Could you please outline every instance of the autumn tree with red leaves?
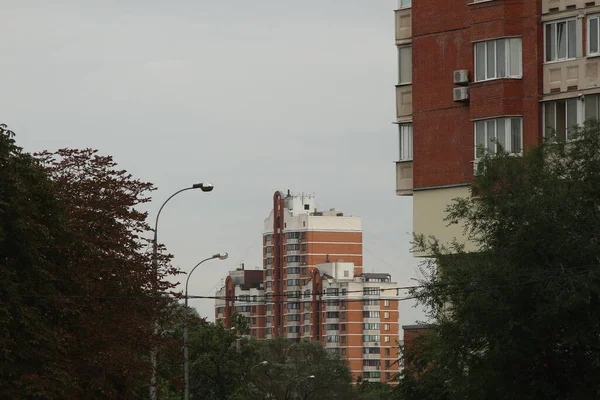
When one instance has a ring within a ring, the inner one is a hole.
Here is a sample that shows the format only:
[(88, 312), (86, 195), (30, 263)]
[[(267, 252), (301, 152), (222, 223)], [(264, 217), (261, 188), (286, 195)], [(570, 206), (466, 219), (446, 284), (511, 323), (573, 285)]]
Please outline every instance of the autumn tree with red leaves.
[(151, 234), (146, 213), (139, 211), (139, 206), (150, 201), (148, 194), (154, 189), (152, 184), (138, 180), (118, 167), (111, 157), (99, 155), (95, 150), (61, 150), (30, 155), (15, 145), (14, 134), (1, 125), (0, 130), (0, 335), (0, 398), (119, 398), (124, 399), (146, 397), (150, 378), (149, 350), (161, 340), (153, 334), (153, 320), (167, 325), (173, 304), (172, 297), (165, 295), (174, 287), (166, 278), (179, 272), (169, 265), (170, 255), (160, 255), (158, 275), (153, 273), (149, 238)]

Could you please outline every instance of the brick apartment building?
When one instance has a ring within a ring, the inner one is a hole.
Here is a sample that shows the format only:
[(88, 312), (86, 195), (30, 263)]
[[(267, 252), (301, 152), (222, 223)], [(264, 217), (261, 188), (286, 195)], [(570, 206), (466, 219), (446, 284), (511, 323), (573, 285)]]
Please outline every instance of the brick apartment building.
[(294, 341), (305, 340), (321, 341), (325, 348), (342, 356), (347, 360), (354, 377), (374, 381), (388, 381), (399, 371), (396, 362), (398, 357), (397, 342), (399, 338), (397, 285), (388, 274), (362, 272), (362, 233), (360, 217), (345, 216), (337, 210), (320, 211), (316, 209), (314, 196), (286, 196), (277, 191), (274, 196), (273, 210), (266, 220), (263, 235), (263, 270), (239, 270), (230, 272), (223, 287), (216, 292), (215, 318), (230, 326), (230, 317), (236, 311), (247, 317), (250, 323), (250, 336), (257, 339), (283, 337)]
[(461, 226), (446, 227), (444, 210), (453, 198), (469, 196), (468, 186), (473, 178), (475, 162), (482, 151), (495, 152), (497, 140), (507, 151), (519, 155), (525, 147), (535, 145), (552, 132), (559, 138), (569, 140), (569, 127), (580, 124), (587, 118), (598, 117), (600, 104), (600, 1), (575, 0), (399, 0), (396, 12), (396, 42), (399, 58), (399, 79), (396, 88), (397, 109), (396, 122), (399, 128), (400, 152), (396, 165), (397, 177), (396, 191), (398, 195), (414, 197), (414, 232), (432, 234), (445, 243), (462, 236)]

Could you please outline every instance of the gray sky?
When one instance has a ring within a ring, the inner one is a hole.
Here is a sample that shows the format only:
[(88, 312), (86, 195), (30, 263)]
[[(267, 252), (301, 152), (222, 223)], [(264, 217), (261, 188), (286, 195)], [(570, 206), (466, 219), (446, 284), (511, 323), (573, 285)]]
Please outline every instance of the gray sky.
[[(394, 161), (398, 158), (397, 133), (394, 121), (394, 85), (397, 79), (397, 58), (394, 43), (394, 0), (309, 0), (299, 1), (275, 0), (177, 0), (87, 0), (55, 1), (5, 0), (0, 3), (1, 26), (0, 31), (0, 120), (17, 133), (18, 143), (29, 151), (66, 147), (98, 149), (138, 177), (156, 184), (155, 200), (148, 208), (151, 218), (170, 193), (196, 182), (209, 181), (216, 185), (213, 193), (187, 192), (173, 199), (162, 213), (159, 238), (175, 256), (175, 264), (187, 271), (199, 260), (216, 252), (229, 251), (229, 260), (206, 263), (191, 277), (190, 293), (210, 296), (226, 273), (243, 261), (248, 269), (261, 264), (261, 229), (270, 209), (274, 190), (316, 193), (318, 208), (334, 207), (363, 219), (365, 271), (388, 271), (400, 285), (414, 284), (416, 262), (409, 253), (412, 224), (412, 198), (395, 197)], [(400, 323), (411, 324), (422, 314), (403, 301)], [(202, 315), (214, 316), (212, 300), (192, 301)]]

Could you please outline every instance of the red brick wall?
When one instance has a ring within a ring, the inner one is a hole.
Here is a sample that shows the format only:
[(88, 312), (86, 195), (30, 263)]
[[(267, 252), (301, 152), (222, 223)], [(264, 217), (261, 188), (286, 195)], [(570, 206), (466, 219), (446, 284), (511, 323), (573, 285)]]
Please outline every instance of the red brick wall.
[[(487, 2), (470, 6), (471, 0), (430, 0), (413, 2), (412, 11), (413, 39), (413, 132), (414, 188), (420, 188), (470, 182), (473, 176), (474, 142), (473, 119), (493, 117), (504, 115), (523, 115), (523, 133), (525, 146), (538, 143), (541, 137), (541, 109), (539, 102), (542, 89), (543, 37), (540, 20), (541, 1), (508, 0)], [(470, 81), (474, 81), (474, 41), (499, 38), (506, 36), (521, 36), (523, 41), (523, 79), (504, 79), (470, 84), (470, 102), (466, 104), (453, 102), (453, 71), (460, 69), (469, 69)]]

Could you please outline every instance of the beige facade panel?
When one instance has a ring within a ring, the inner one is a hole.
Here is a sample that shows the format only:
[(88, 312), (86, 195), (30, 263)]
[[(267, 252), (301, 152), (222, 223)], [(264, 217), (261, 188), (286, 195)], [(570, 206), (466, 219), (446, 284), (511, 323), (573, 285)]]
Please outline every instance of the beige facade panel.
[(410, 121), (412, 116), (413, 108), (412, 103), (412, 85), (400, 85), (396, 87), (396, 92), (397, 118), (399, 122), (404, 120), (406, 121)]
[(408, 9), (395, 10), (395, 34), (396, 42), (402, 42), (407, 40), (412, 37), (412, 21), (411, 10), (409, 7)]
[[(461, 224), (448, 226), (444, 220), (447, 216), (446, 209), (455, 198), (465, 198), (470, 196), (470, 189), (466, 187), (457, 187), (415, 191), (413, 194), (414, 200), (413, 204), (414, 232), (417, 234), (423, 234), (426, 236), (433, 236), (437, 238), (441, 244), (450, 244), (456, 238), (459, 243), (467, 244), (466, 251), (475, 250), (474, 243), (467, 241), (463, 234), (463, 227)], [(415, 252), (414, 255), (418, 257), (428, 255), (420, 252)]]
[(401, 162), (396, 162), (396, 194), (402, 196), (411, 196), (413, 193), (413, 161), (403, 161)]
[(549, 94), (559, 92), (565, 92), (569, 90), (581, 90), (592, 89), (600, 87), (600, 58), (580, 58), (574, 60), (556, 63), (544, 64), (544, 81), (543, 94)]
[(577, 9), (585, 7), (585, 4), (590, 2), (590, 0), (542, 0), (542, 14), (547, 14), (551, 12), (561, 11), (567, 10), (567, 7), (571, 8), (573, 7)]

